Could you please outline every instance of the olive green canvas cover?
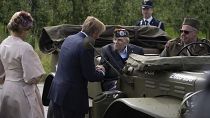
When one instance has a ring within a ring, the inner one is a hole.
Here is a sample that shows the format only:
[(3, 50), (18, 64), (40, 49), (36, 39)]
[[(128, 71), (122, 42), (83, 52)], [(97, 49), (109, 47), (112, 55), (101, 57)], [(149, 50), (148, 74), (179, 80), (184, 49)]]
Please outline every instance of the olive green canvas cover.
[[(120, 26), (123, 28), (127, 29), (129, 33), (130, 43), (140, 46), (145, 47), (155, 48), (159, 49), (163, 49), (165, 44), (169, 38), (166, 33), (162, 30), (156, 27), (148, 27), (142, 26), (144, 27), (134, 26)], [(61, 46), (62, 42), (64, 41), (67, 36), (75, 34), (80, 31), (81, 31), (81, 25), (76, 25), (64, 24), (62, 25), (53, 26), (45, 27), (43, 29), (40, 37), (39, 44), (40, 50), (45, 53), (49, 53), (52, 52)], [(120, 27), (117, 25), (106, 25), (106, 31), (101, 34), (99, 40), (96, 40), (95, 45), (96, 47), (100, 47), (110, 43), (112, 43), (113, 36), (113, 32), (116, 27)]]
[(131, 54), (128, 59), (127, 62), (126, 66), (130, 66), (134, 67), (134, 70), (142, 71), (149, 70), (155, 71), (164, 70), (184, 70), (188, 71), (197, 70), (209, 70), (210, 68), (210, 56), (180, 56), (168, 57), (150, 56), (145, 56), (141, 55)]

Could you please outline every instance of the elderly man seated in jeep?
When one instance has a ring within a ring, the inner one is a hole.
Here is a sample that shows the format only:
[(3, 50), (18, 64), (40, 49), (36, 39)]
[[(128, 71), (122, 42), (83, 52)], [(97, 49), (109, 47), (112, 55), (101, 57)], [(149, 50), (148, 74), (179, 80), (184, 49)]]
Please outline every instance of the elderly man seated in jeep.
[[(124, 66), (126, 61), (128, 58), (129, 54), (133, 53), (141, 55), (144, 55), (143, 48), (130, 44), (129, 43), (129, 33), (126, 29), (122, 28), (116, 28), (114, 31), (113, 43), (106, 45), (103, 47), (102, 48), (101, 53), (104, 58), (111, 63), (112, 66), (120, 73)], [(106, 81), (105, 79), (102, 83), (102, 89), (103, 91), (116, 90), (117, 88), (117, 82), (118, 74), (107, 64), (103, 58), (102, 58), (100, 62), (105, 68), (106, 72), (105, 75)]]
[(165, 46), (165, 48), (160, 55), (160, 56), (164, 57), (177, 56), (195, 56), (208, 55), (208, 54), (210, 51), (210, 44), (208, 40), (204, 39), (198, 39), (197, 34), (198, 36), (199, 28), (199, 21), (193, 18), (185, 18), (182, 24), (182, 28), (180, 29), (180, 33), (181, 33), (179, 38), (176, 38), (167, 42), (167, 43)]

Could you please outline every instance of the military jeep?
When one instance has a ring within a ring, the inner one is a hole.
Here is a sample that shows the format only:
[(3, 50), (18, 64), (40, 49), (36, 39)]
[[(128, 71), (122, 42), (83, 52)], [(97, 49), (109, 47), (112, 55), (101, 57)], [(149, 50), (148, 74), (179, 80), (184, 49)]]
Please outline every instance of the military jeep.
[[(89, 83), (88, 87), (90, 100), (90, 108), (89, 117), (96, 118), (138, 118), (142, 117), (149, 118), (175, 118), (179, 117), (179, 109), (184, 96), (188, 93), (197, 91), (203, 88), (210, 65), (210, 56), (190, 56), (186, 57), (182, 56), (166, 57), (159, 57), (160, 52), (163, 50), (165, 44), (169, 39), (166, 33), (160, 29), (155, 27), (154, 27), (121, 26), (129, 31), (130, 44), (131, 43), (144, 48), (145, 55), (140, 55), (132, 54), (130, 55), (126, 65), (123, 70), (123, 74), (120, 77), (118, 87), (119, 85), (119, 90), (115, 91), (106, 91), (102, 92), (100, 82)], [(56, 71), (56, 67), (58, 56), (62, 43), (68, 35), (75, 34), (81, 30), (81, 25), (70, 25), (66, 24), (64, 25), (52, 26), (43, 28), (39, 43), (40, 50), (44, 53), (48, 54), (52, 54), (52, 73), (47, 77), (46, 82), (53, 78)], [(113, 32), (116, 26), (112, 25), (107, 25), (106, 30), (95, 43), (96, 55), (100, 55), (100, 48), (103, 46), (112, 42)], [(96, 64), (98, 63), (96, 58)], [(42, 97), (46, 99), (46, 96)]]

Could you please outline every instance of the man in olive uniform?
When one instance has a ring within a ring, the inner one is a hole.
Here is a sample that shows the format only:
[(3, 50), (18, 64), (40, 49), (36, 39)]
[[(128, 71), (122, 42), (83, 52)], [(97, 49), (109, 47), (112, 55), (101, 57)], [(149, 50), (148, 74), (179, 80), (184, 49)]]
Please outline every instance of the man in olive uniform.
[[(210, 49), (208, 45), (210, 44), (208, 40), (204, 39), (198, 39), (197, 34), (198, 36), (199, 28), (199, 21), (193, 18), (185, 18), (182, 24), (182, 28), (180, 30), (180, 37), (173, 39), (167, 42), (167, 43), (165, 46), (165, 48), (160, 55), (161, 56), (165, 57), (176, 56), (191, 56), (206, 55), (209, 53), (209, 49)], [(190, 46), (188, 46), (188, 50), (186, 47), (183, 51), (180, 52), (180, 49), (181, 51), (183, 47), (191, 43), (196, 43), (196, 42), (201, 44), (194, 44)], [(207, 44), (202, 44), (202, 43), (206, 43)]]

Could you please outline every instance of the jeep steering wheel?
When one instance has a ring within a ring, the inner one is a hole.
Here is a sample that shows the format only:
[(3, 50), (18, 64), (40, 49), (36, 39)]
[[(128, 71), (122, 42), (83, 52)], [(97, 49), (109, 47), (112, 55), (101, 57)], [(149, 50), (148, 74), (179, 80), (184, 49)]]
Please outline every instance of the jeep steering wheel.
[[(188, 47), (192, 46), (193, 45), (201, 45), (199, 44), (205, 45), (209, 48), (207, 49), (210, 50), (210, 45), (206, 43), (202, 42), (193, 42), (195, 43), (191, 43), (185, 46), (178, 52), (177, 56), (181, 56), (179, 55), (184, 51), (182, 50), (186, 50), (185, 49), (189, 52), (190, 56), (199, 56), (195, 54), (194, 54), (190, 51)], [(209, 55), (209, 53), (208, 53), (204, 55)]]

